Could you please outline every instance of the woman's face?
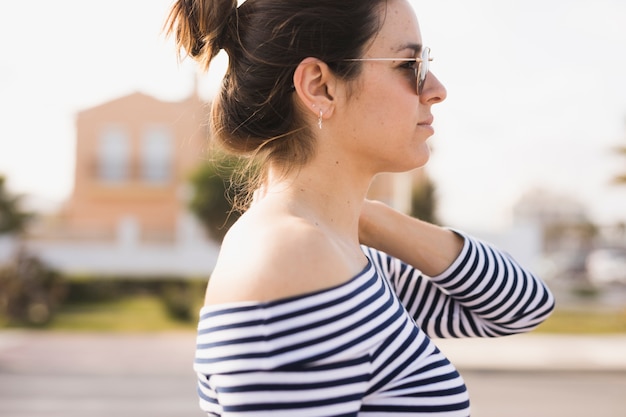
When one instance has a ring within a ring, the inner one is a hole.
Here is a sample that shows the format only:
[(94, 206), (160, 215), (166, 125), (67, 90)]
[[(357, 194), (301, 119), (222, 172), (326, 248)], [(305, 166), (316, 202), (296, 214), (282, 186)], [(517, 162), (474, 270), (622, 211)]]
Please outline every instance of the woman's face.
[[(414, 63), (399, 61), (363, 61), (360, 75), (351, 89), (353, 93), (347, 99), (344, 107), (338, 109), (337, 120), (342, 130), (341, 137), (346, 138), (344, 145), (349, 147), (350, 154), (359, 156), (356, 162), (362, 162), (362, 167), (375, 173), (406, 171), (423, 165), (428, 161), (430, 153), (426, 140), (433, 134), (431, 106), (445, 99), (446, 90), (432, 72), (428, 74), (421, 95), (417, 96)], [(390, 0), (387, 4), (383, 26), (362, 58), (415, 58), (420, 56), (423, 46), (419, 26), (414, 10), (406, 0)]]

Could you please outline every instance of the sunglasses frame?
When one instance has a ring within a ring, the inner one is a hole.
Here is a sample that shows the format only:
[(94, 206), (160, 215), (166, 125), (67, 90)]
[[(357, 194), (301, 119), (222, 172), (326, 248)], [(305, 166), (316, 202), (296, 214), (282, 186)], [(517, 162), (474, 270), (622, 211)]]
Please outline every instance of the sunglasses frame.
[(429, 62), (434, 60), (430, 55), (430, 47), (426, 47), (422, 50), (420, 58), (359, 58), (345, 59), (341, 61), (354, 62), (359, 62), (363, 61), (367, 62), (386, 61), (414, 62), (418, 64), (415, 69), (416, 85), (417, 94), (421, 96), (426, 78), (429, 71)]

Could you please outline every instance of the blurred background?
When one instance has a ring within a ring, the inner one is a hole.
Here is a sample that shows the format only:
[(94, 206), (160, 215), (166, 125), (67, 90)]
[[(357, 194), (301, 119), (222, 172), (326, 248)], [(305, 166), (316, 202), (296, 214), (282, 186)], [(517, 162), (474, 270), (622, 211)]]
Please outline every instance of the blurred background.
[[(145, 0), (94, 2), (72, 0), (15, 2), (0, 0), (0, 229), (0, 412), (4, 417), (90, 414), (198, 416), (191, 366), (197, 313), (223, 234), (235, 218), (225, 197), (236, 161), (222, 160), (218, 168), (208, 163), (206, 115), (228, 60), (221, 53), (207, 73), (201, 73), (191, 60), (178, 61), (173, 43), (161, 32), (172, 0)], [(477, 416), (506, 415), (587, 415), (599, 403), (604, 404), (603, 416), (621, 416), (626, 403), (623, 394), (626, 384), (626, 81), (626, 3), (620, 0), (476, 0), (414, 1), (425, 44), (432, 48), (432, 70), (448, 89), (448, 99), (434, 108), (436, 135), (429, 140), (434, 154), (426, 167), (403, 175), (380, 175), (372, 185), (371, 196), (417, 216), (466, 231), (502, 247), (545, 279), (557, 297), (557, 311), (535, 333), (508, 341), (441, 341), (468, 381)]]

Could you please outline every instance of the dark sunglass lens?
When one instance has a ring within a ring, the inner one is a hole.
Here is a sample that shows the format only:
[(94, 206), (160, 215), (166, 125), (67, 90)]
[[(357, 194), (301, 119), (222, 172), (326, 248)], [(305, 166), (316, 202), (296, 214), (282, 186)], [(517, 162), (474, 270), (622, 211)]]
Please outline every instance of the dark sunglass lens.
[(424, 48), (421, 57), (421, 61), (418, 66), (417, 77), (417, 83), (418, 95), (421, 95), (426, 78), (429, 71), (429, 63), (430, 57), (429, 52), (430, 52), (429, 48)]

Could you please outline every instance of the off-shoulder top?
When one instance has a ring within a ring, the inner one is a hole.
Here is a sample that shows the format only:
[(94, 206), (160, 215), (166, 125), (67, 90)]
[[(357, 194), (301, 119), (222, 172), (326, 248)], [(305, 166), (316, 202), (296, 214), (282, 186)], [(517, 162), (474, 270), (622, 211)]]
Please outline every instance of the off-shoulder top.
[(198, 390), (201, 408), (212, 416), (328, 417), (333, 416), (430, 416), (463, 417), (469, 415), (469, 399), (464, 381), (455, 368), (437, 348), (431, 337), (489, 337), (514, 334), (531, 330), (548, 317), (555, 300), (543, 283), (509, 256), (485, 243), (464, 235), (464, 247), (455, 262), (439, 276), (427, 277), (413, 267), (374, 249), (363, 247), (369, 262), (362, 272), (341, 285), (312, 293), (269, 302), (244, 302), (203, 307), (200, 313), (194, 369), (198, 376)]

